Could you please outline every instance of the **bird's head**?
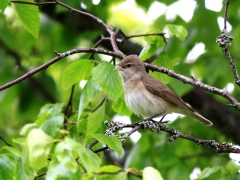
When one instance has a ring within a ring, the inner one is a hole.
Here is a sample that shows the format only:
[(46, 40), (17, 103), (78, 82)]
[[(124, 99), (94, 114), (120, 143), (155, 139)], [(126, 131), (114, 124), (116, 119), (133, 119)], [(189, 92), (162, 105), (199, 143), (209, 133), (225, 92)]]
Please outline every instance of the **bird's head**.
[(130, 56), (126, 56), (119, 64), (115, 65), (120, 67), (117, 69), (123, 81), (127, 81), (128, 79), (136, 77), (137, 78), (141, 77), (144, 73), (146, 73), (145, 67), (143, 62), (141, 61), (137, 55), (128, 55)]

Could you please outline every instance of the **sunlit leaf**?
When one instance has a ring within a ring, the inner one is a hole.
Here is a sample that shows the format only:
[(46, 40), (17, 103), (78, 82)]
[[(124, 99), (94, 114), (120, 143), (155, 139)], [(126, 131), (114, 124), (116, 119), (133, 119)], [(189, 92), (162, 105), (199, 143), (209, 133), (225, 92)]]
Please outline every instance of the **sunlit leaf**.
[(108, 173), (101, 175), (98, 176), (98, 180), (127, 180), (127, 172), (123, 171), (121, 172), (119, 172), (115, 174), (106, 174)]
[(67, 68), (63, 71), (62, 80), (62, 86), (64, 89), (68, 89), (69, 88), (76, 83), (82, 81), (80, 80), (88, 79), (91, 73), (92, 69), (94, 65), (94, 61), (88, 60), (77, 60), (79, 61), (75, 61), (66, 67)]
[(219, 174), (222, 168), (218, 166), (215, 166), (211, 168), (208, 167), (204, 169), (198, 177), (199, 180), (204, 179), (216, 173)]
[(163, 180), (163, 179), (159, 171), (158, 172), (155, 168), (151, 167), (148, 167), (144, 168), (142, 173), (143, 175), (143, 180), (150, 180), (148, 179), (155, 180)]
[[(25, 29), (29, 32), (37, 39), (38, 37), (40, 26), (40, 19), (38, 9), (38, 7), (36, 6), (24, 4), (14, 4), (15, 10), (18, 17), (18, 18)], [(32, 0), (26, 0), (26, 2), (35, 2)]]
[(238, 172), (240, 168), (240, 166), (236, 165), (232, 160), (230, 160), (225, 167), (223, 173), (224, 175), (235, 174), (233, 175), (238, 174)]
[(80, 171), (75, 173), (70, 170), (64, 165), (60, 163), (55, 166), (49, 169), (49, 171), (48, 171), (46, 176), (46, 180), (71, 180), (69, 179), (73, 180), (77, 180), (81, 179), (81, 175)]
[(108, 172), (113, 173), (114, 172), (118, 172), (122, 170), (123, 169), (119, 167), (114, 165), (106, 165), (101, 167), (96, 171), (94, 171), (99, 173), (100, 172)]
[(31, 130), (36, 128), (36, 124), (34, 123), (30, 123), (32, 124), (27, 124), (24, 126), (22, 128), (20, 132), (20, 135), (24, 136), (28, 136), (27, 135)]
[(26, 141), (29, 153), (29, 160), (30, 166), (37, 170), (45, 166), (46, 166), (47, 162), (48, 155), (51, 147), (51, 144), (53, 141), (52, 137), (51, 137), (43, 132), (42, 130), (38, 129), (34, 129), (30, 131), (26, 139)]
[(76, 173), (77, 169), (78, 166), (76, 161), (73, 155), (74, 152), (78, 146), (78, 144), (74, 141), (68, 138), (67, 138), (63, 141), (59, 143), (58, 143), (55, 149), (55, 154), (59, 162), (65, 166), (68, 169), (74, 173)]
[(8, 6), (10, 1), (8, 0), (1, 0), (0, 3), (0, 9), (3, 13), (4, 12), (6, 7)]
[(155, 55), (157, 51), (165, 45), (164, 38), (161, 36), (150, 36), (152, 37), (147, 37), (148, 44), (143, 48), (139, 56), (141, 60), (146, 60), (148, 59), (154, 55)]
[(15, 147), (6, 146), (2, 148), (5, 149), (15, 155), (19, 157), (21, 156), (21, 151), (20, 153), (19, 149), (13, 148)]
[(108, 62), (103, 62), (97, 66), (94, 69), (93, 67), (92, 73), (93, 81), (98, 84), (101, 88), (109, 94), (111, 98), (115, 101), (122, 95), (123, 91), (123, 90), (120, 77), (112, 64)]
[(13, 142), (22, 146), (23, 146), (23, 145), (25, 142), (25, 138), (18, 138), (14, 139), (14, 137), (12, 140)]
[(177, 25), (169, 24), (164, 27), (167, 28), (168, 32), (168, 33), (170, 36), (171, 37), (175, 36), (181, 40), (182, 41), (185, 39), (188, 34), (188, 33), (187, 29), (183, 26)]

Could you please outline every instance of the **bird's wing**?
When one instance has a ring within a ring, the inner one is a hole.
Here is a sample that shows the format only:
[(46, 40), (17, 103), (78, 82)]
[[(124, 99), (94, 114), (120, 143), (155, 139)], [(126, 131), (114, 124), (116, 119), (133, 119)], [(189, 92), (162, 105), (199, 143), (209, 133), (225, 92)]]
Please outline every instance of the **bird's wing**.
[(145, 75), (141, 77), (143, 84), (149, 92), (150, 92), (168, 101), (172, 102), (172, 103), (177, 105), (185, 109), (188, 109), (192, 111), (192, 112), (196, 112), (186, 104), (185, 103), (177, 94), (166, 85), (162, 83), (148, 74), (145, 74)]

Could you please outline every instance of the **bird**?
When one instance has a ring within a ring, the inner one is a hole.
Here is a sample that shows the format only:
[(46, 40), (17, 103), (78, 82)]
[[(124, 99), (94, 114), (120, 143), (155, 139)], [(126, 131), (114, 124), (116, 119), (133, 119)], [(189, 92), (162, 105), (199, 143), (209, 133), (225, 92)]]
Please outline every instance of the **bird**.
[(213, 124), (212, 122), (204, 117), (185, 103), (170, 87), (159, 81), (147, 73), (144, 63), (140, 59), (137, 55), (128, 55), (122, 59), (119, 64), (116, 64), (118, 72), (121, 78), (124, 91), (124, 96), (127, 107), (134, 112), (134, 114), (140, 115), (151, 118), (156, 117), (164, 116), (168, 114), (175, 113), (182, 114), (193, 118), (205, 125), (212, 126)]

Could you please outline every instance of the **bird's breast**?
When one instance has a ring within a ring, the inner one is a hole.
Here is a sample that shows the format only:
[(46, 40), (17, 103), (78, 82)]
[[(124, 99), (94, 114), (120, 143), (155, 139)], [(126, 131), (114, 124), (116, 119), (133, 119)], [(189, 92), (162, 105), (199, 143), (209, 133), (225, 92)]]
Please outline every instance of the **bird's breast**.
[(140, 78), (136, 79), (131, 79), (125, 82), (124, 85), (124, 89), (125, 101), (128, 108), (132, 110), (135, 114), (139, 114), (145, 117), (151, 117), (155, 115), (160, 114), (164, 115), (168, 113), (167, 111), (167, 107), (169, 102), (149, 92), (145, 87), (142, 82)]

